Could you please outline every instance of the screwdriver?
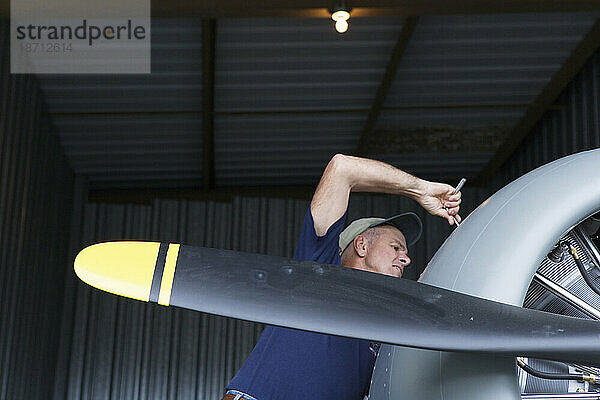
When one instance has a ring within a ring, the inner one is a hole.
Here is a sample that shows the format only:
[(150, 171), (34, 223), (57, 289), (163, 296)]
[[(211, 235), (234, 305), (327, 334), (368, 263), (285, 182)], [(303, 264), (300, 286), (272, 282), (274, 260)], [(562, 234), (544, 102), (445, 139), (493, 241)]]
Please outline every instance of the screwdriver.
[[(466, 178), (463, 177), (455, 188), (453, 193), (455, 194), (459, 192), (466, 182)], [(457, 227), (460, 225), (458, 221), (454, 215), (452, 217)]]

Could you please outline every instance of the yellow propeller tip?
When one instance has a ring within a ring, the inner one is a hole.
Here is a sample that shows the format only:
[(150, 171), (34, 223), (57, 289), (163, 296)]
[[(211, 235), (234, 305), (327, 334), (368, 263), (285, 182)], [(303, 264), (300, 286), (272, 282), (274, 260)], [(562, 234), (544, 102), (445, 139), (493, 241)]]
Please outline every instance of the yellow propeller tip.
[(160, 246), (159, 242), (147, 242), (121, 241), (100, 243), (89, 246), (80, 251), (75, 260), (74, 265), (75, 272), (80, 279), (88, 284), (101, 290), (123, 296), (145, 301), (149, 301), (150, 291)]

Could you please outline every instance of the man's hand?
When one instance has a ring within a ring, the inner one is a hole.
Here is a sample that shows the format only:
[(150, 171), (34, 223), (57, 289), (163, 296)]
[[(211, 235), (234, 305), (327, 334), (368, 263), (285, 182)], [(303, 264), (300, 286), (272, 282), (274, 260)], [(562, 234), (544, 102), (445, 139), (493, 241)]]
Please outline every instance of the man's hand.
[(446, 219), (450, 225), (454, 224), (453, 215), (460, 224), (461, 218), (458, 213), (459, 211), (461, 200), (461, 192), (454, 193), (454, 188), (450, 185), (434, 182), (424, 182), (421, 195), (415, 198), (423, 208), (433, 215), (439, 216)]

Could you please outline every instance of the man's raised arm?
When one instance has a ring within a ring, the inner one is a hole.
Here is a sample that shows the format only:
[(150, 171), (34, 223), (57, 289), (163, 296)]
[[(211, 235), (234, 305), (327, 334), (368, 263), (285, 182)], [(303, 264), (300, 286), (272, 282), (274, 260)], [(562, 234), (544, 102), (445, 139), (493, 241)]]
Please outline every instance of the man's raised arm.
[(330, 226), (344, 214), (348, 206), (350, 192), (372, 192), (402, 195), (415, 200), (430, 213), (447, 219), (450, 225), (454, 224), (452, 215), (460, 222), (460, 218), (458, 214), (461, 196), (460, 192), (455, 194), (452, 186), (446, 184), (427, 181), (413, 176), (386, 163), (368, 159), (336, 154), (329, 162), (317, 187), (311, 203), (311, 211), (315, 224), (316, 235), (323, 236)]

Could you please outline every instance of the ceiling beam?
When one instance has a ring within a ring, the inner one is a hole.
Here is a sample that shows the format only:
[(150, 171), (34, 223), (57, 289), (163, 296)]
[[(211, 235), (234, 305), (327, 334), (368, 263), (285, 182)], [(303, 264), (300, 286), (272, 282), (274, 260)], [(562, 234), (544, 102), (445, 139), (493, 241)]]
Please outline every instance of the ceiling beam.
[(399, 64), (404, 54), (418, 21), (418, 17), (413, 16), (406, 18), (392, 54), (389, 60), (381, 82), (379, 86), (373, 103), (366, 122), (360, 137), (358, 147), (356, 153), (360, 155), (365, 155), (366, 153), (368, 139), (374, 130), (375, 124), (380, 113), (396, 73)]
[[(319, 109), (290, 109), (268, 110), (250, 110), (228, 111), (214, 111), (214, 116), (242, 116), (265, 115), (293, 115), (316, 114), (350, 114), (357, 113), (362, 114), (370, 112), (370, 108), (358, 108), (336, 109), (321, 108)], [(47, 115), (54, 117), (107, 117), (124, 116), (175, 115), (202, 115), (203, 109), (181, 109), (179, 110), (151, 111), (101, 111), (79, 112), (48, 112)], [(504, 103), (492, 104), (463, 104), (415, 105), (381, 106), (381, 110), (403, 110), (407, 111), (414, 110), (444, 110), (467, 109), (525, 108), (529, 107), (529, 103), (516, 103), (512, 104)], [(553, 105), (553, 109), (563, 109), (566, 107), (559, 105)]]
[[(509, 1), (487, 0), (466, 0), (458, 1), (436, 0), (355, 0), (346, 2), (352, 9), (352, 18), (379, 16), (442, 15), (460, 14), (550, 12), (600, 11), (600, 3), (596, 0), (531, 0)], [(275, 0), (151, 0), (152, 17), (196, 18), (259, 17), (285, 17), (330, 18), (329, 8), (334, 8), (335, 1), (309, 0), (283, 1)], [(10, 17), (10, 0), (0, 0), (0, 17)]]
[(203, 189), (208, 190), (213, 189), (215, 185), (214, 156), (214, 98), (215, 56), (216, 26), (216, 20), (212, 19), (204, 19), (202, 22), (202, 139), (203, 137), (202, 145), (203, 149), (202, 158), (203, 166), (202, 170), (203, 178)]
[[(452, 1), (442, 0), (355, 0), (346, 2), (347, 6), (352, 7), (352, 18), (395, 15), (399, 16), (493, 13), (552, 12), (563, 11), (600, 11), (600, 3), (596, 0), (523, 0), (519, 1), (473, 0)], [(152, 15), (164, 17), (186, 17), (184, 16), (211, 18), (238, 17), (293, 17), (316, 18), (331, 18), (329, 9), (334, 7), (336, 1), (308, 0), (287, 1), (273, 0), (213, 0), (209, 1), (185, 0), (152, 0)]]
[(572, 81), (590, 58), (600, 47), (600, 18), (596, 22), (559, 70), (537, 97), (522, 117), (513, 128), (495, 154), (479, 175), (476, 184), (485, 185), (490, 181), (494, 174), (507, 160), (531, 131), (542, 117), (546, 111), (552, 108), (553, 104), (559, 96)]

